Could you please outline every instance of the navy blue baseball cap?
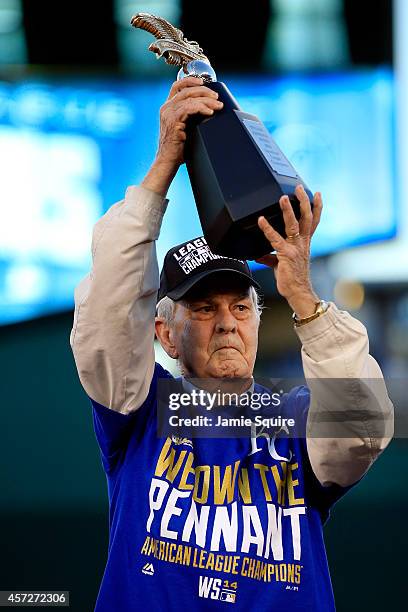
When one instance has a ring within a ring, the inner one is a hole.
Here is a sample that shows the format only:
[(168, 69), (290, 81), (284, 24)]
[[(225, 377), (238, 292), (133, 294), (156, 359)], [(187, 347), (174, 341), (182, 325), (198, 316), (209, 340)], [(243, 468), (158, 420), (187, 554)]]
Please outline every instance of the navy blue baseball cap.
[(176, 301), (181, 299), (193, 286), (204, 278), (216, 272), (229, 272), (238, 275), (247, 280), (248, 284), (260, 289), (259, 284), (253, 279), (247, 261), (219, 255), (212, 252), (204, 237), (200, 236), (178, 245), (169, 250), (165, 257), (160, 277), (160, 286), (158, 294), (158, 301), (167, 296)]

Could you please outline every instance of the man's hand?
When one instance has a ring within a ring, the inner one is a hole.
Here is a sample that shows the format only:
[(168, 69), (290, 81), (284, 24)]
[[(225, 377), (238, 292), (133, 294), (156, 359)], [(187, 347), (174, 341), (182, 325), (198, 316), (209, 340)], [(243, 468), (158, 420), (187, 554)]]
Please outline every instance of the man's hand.
[(296, 188), (296, 195), (300, 203), (301, 216), (299, 222), (296, 218), (288, 196), (282, 196), (279, 201), (284, 219), (287, 238), (283, 238), (268, 222), (263, 216), (258, 218), (258, 225), (276, 253), (267, 255), (256, 260), (274, 269), (278, 291), (288, 302), (290, 306), (299, 318), (308, 317), (314, 313), (316, 303), (319, 299), (313, 290), (310, 278), (310, 246), (311, 238), (320, 220), (322, 208), (322, 199), (320, 193), (316, 193), (313, 200), (313, 213), (309, 199), (303, 187), (299, 184)]
[(164, 196), (180, 165), (184, 162), (184, 149), (186, 138), (186, 124), (189, 117), (198, 114), (205, 116), (212, 116), (216, 110), (220, 110), (224, 104), (218, 100), (218, 94), (203, 85), (203, 79), (196, 77), (188, 77), (176, 82), (172, 86), (167, 100), (160, 109), (160, 132), (158, 152), (152, 168), (141, 185)]
[(163, 164), (168, 164), (177, 168), (184, 162), (184, 144), (186, 140), (186, 123), (189, 117), (196, 114), (207, 116), (213, 115), (216, 110), (220, 110), (224, 104), (218, 100), (218, 94), (207, 87), (203, 86), (203, 79), (195, 77), (188, 77), (174, 83), (171, 89), (167, 100), (160, 109), (160, 132), (159, 147), (156, 159)]

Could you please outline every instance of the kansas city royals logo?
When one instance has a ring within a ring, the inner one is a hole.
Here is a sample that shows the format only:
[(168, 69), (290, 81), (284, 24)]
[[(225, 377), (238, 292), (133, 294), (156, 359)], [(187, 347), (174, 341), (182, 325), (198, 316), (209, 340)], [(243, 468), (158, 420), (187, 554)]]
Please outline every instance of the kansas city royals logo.
[(262, 450), (262, 449), (258, 447), (257, 442), (260, 438), (265, 438), (267, 441), (267, 445), (270, 455), (274, 460), (281, 461), (290, 462), (293, 455), (292, 451), (289, 448), (289, 457), (282, 456), (277, 452), (275, 444), (278, 437), (281, 432), (289, 434), (289, 428), (285, 425), (271, 435), (264, 426), (258, 427), (254, 424), (251, 425), (251, 451), (248, 456), (250, 456)]

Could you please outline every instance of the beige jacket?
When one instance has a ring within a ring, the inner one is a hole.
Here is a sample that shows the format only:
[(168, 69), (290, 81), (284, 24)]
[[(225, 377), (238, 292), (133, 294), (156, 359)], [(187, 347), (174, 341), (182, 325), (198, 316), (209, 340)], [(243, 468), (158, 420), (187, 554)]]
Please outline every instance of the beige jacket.
[[(131, 186), (127, 190), (125, 199), (112, 206), (94, 227), (92, 246), (93, 265), (91, 271), (80, 283), (75, 291), (75, 310), (73, 327), (70, 340), (81, 382), (87, 394), (99, 403), (119, 412), (127, 414), (139, 408), (147, 396), (154, 369), (154, 318), (159, 276), (155, 246), (168, 200), (142, 187)], [(387, 393), (380, 368), (368, 352), (368, 339), (365, 327), (348, 313), (340, 311), (332, 303), (330, 309), (317, 319), (295, 330), (302, 344), (301, 352), (305, 377), (312, 391), (308, 420), (307, 446), (312, 467), (322, 485), (334, 483), (344, 486), (354, 483), (363, 475), (386, 446), (393, 434), (393, 408)], [(347, 412), (350, 406), (358, 409), (358, 419), (345, 420), (340, 436), (316, 438), (312, 433), (314, 424), (322, 414)], [(325, 391), (313, 385), (317, 379), (335, 379), (346, 381), (341, 393), (328, 393), (330, 399), (325, 399)], [(358, 382), (375, 379), (375, 401), (367, 401), (367, 385)], [(369, 427), (372, 422), (378, 423), (378, 411), (384, 424), (373, 434)]]

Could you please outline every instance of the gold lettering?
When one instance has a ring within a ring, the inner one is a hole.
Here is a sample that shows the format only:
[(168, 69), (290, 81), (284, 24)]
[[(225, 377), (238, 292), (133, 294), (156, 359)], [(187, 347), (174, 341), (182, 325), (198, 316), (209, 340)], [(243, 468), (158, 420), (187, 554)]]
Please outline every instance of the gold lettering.
[(268, 470), (269, 472), (269, 467), (261, 464), (254, 464), (254, 468), (258, 470), (259, 470), (260, 475), (265, 496), (265, 500), (268, 502), (272, 502), (272, 497), (268, 486), (265, 474)]
[(278, 469), (276, 465), (271, 467), (272, 474), (274, 479), (277, 491), (278, 497), (278, 504), (284, 505), (285, 501), (285, 493), (284, 488), (286, 483), (287, 463), (285, 462), (281, 462), (281, 469), (282, 467), (283, 476), (281, 477)]
[(156, 558), (158, 546), (158, 541), (155, 539), (151, 538), (150, 550), (149, 555), (153, 553), (153, 554)]
[(202, 569), (205, 569), (205, 558), (207, 553), (205, 550), (201, 550), (200, 553), (200, 555), (198, 567)]
[(182, 564), (183, 560), (183, 547), (182, 545), (178, 545), (176, 554), (175, 563), (177, 563)]
[(223, 571), (222, 570), (222, 563), (223, 559), (222, 555), (218, 555), (220, 554), (216, 555), (215, 566), (215, 570), (219, 572)]
[(294, 564), (288, 564), (287, 569), (288, 567), (288, 574), (287, 578), (288, 582), (294, 582), (294, 575), (295, 569)]
[(214, 503), (217, 505), (223, 505), (225, 502), (225, 497), (227, 496), (227, 503), (231, 503), (233, 501), (234, 497), (235, 482), (240, 461), (239, 460), (234, 463), (234, 471), (232, 476), (232, 466), (230, 465), (226, 466), (223, 477), (222, 486), (220, 483), (220, 466), (216, 465), (213, 466), (214, 470)]
[(285, 582), (287, 577), (286, 566), (287, 565), (283, 563), (279, 565), (280, 581)]
[(192, 466), (194, 459), (194, 454), (191, 452), (189, 452), (186, 462), (184, 466), (180, 481), (178, 488), (181, 490), (193, 490), (194, 486), (193, 484), (188, 484), (187, 479), (190, 473), (194, 475), (194, 470)]
[(141, 552), (143, 554), (147, 555), (148, 553), (149, 546), (150, 542), (150, 536), (147, 536), (145, 541), (142, 547)]
[(171, 543), (169, 547), (169, 553), (168, 560), (173, 563), (175, 562), (175, 558), (174, 557), (173, 552), (176, 547), (176, 545), (175, 543)]
[(247, 571), (246, 566), (248, 563), (249, 559), (246, 557), (245, 556), (242, 563), (241, 574), (241, 575), (246, 576), (247, 576)]
[(298, 468), (298, 463), (289, 464), (289, 468), (287, 476), (288, 501), (290, 506), (304, 505), (304, 498), (296, 498), (294, 488), (299, 485), (298, 479), (293, 479), (293, 471)]
[(210, 552), (208, 558), (206, 566), (206, 569), (214, 569), (214, 554)]
[(261, 562), (258, 560), (256, 563), (256, 567), (254, 575), (254, 579), (258, 579), (260, 578)]
[[(193, 495), (193, 499), (198, 503), (204, 504), (207, 502), (209, 490), (210, 470), (210, 466), (196, 466), (195, 471), (195, 481)], [(203, 481), (201, 494), (199, 497), (198, 492), (200, 478), (201, 472), (203, 475)]]
[(244, 503), (245, 504), (251, 504), (252, 502), (247, 468), (242, 468), (239, 473), (238, 478), (238, 487), (240, 496)]
[(190, 565), (191, 557), (191, 547), (184, 546), (184, 551), (183, 564), (188, 566)]
[(165, 477), (169, 482), (173, 482), (179, 471), (184, 460), (186, 454), (186, 450), (182, 450), (178, 459), (176, 465), (174, 465), (175, 453), (175, 449), (171, 448), (171, 439), (167, 438), (164, 444), (157, 462), (155, 473), (156, 477), (160, 477), (167, 471)]
[(295, 581), (298, 585), (300, 582), (300, 574), (301, 566), (297, 565), (295, 567)]

